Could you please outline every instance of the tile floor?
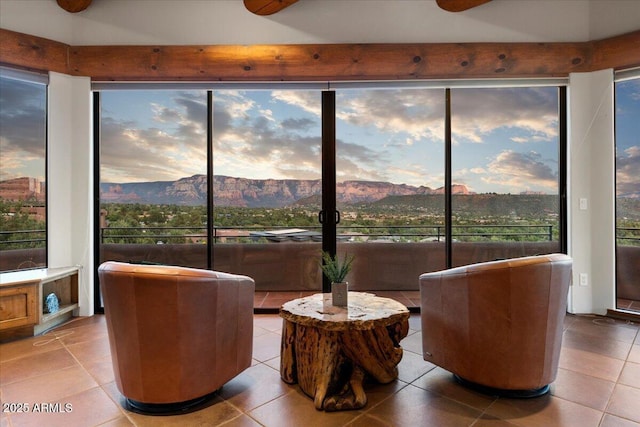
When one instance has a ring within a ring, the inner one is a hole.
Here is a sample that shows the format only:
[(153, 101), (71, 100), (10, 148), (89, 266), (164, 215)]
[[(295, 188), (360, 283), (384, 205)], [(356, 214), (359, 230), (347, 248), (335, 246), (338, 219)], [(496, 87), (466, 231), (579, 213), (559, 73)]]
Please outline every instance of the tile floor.
[(638, 324), (595, 316), (567, 316), (559, 372), (550, 394), (540, 398), (527, 400), (500, 399), (478, 394), (456, 384), (449, 373), (424, 361), (421, 355), (420, 314), (411, 314), (409, 334), (401, 343), (405, 350), (399, 369), (399, 380), (387, 385), (368, 384), (366, 388), (369, 403), (363, 410), (329, 413), (316, 411), (312, 402), (297, 386), (284, 384), (278, 375), (281, 319), (274, 314), (255, 314), (253, 365), (224, 386), (213, 404), (200, 411), (180, 416), (151, 417), (128, 412), (121, 407), (121, 396), (115, 387), (104, 316), (77, 318), (47, 334), (0, 345), (0, 400), (4, 403), (68, 403), (72, 410), (65, 413), (0, 413), (0, 427), (47, 426), (81, 427), (102, 426), (229, 426), (293, 426), (297, 427), (364, 426), (368, 427), (391, 426), (534, 426), (619, 427), (640, 426), (640, 337)]

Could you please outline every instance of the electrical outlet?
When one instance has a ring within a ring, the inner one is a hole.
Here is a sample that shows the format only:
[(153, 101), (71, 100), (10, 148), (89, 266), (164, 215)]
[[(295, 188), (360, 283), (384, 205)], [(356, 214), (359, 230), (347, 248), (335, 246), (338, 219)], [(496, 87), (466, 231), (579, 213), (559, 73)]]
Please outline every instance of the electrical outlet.
[(588, 286), (588, 274), (586, 273), (580, 273), (579, 276), (579, 282), (580, 286)]
[(580, 198), (579, 201), (579, 209), (582, 210), (587, 210), (588, 208), (588, 202), (586, 198)]

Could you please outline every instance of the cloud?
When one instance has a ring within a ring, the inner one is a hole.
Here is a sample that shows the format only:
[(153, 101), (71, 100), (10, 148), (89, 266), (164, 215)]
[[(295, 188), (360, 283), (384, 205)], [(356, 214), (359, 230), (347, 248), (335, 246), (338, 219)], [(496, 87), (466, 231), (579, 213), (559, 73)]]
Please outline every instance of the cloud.
[[(453, 137), (455, 142), (482, 142), (491, 133), (499, 129), (508, 129), (519, 133), (511, 138), (514, 142), (553, 141), (558, 136), (558, 100), (557, 89), (553, 87), (539, 88), (510, 88), (454, 89), (452, 93)], [(410, 145), (420, 140), (442, 141), (444, 137), (444, 91), (439, 89), (383, 89), (379, 90), (346, 90), (336, 92), (336, 118), (357, 127), (371, 127), (382, 133), (409, 135), (401, 140)], [(274, 98), (303, 109), (320, 117), (320, 103), (318, 93), (305, 91), (274, 91)]]
[(514, 141), (520, 143), (530, 140), (541, 140), (550, 141), (556, 138), (558, 134), (557, 122), (558, 118), (558, 110), (557, 89), (552, 87), (542, 88), (502, 88), (480, 89), (452, 89), (452, 119), (453, 139), (458, 142), (482, 142), (485, 137), (497, 129), (506, 128), (512, 131), (516, 130), (525, 135), (518, 135)]
[(46, 87), (38, 84), (24, 82), (5, 78), (1, 78), (0, 83), (0, 147), (2, 154), (2, 163), (0, 169), (0, 179), (8, 179), (23, 176), (39, 177), (44, 180), (45, 170), (46, 142)]
[(175, 180), (185, 176), (206, 173), (206, 98), (200, 94), (185, 92), (177, 92), (171, 105), (150, 104), (151, 119), (158, 126), (144, 126), (136, 121), (118, 119), (106, 114), (101, 118), (101, 180), (107, 182), (163, 181)]
[(384, 133), (408, 134), (409, 138), (405, 141), (410, 144), (418, 140), (442, 141), (444, 136), (444, 93), (440, 90), (413, 90), (391, 89), (387, 90), (372, 90), (353, 92), (346, 91), (338, 94), (336, 102), (336, 118), (357, 126), (371, 126)]
[(617, 156), (616, 163), (616, 194), (620, 197), (633, 197), (640, 198), (640, 146), (635, 145), (630, 147), (624, 151), (624, 155)]
[[(300, 91), (273, 91), (270, 102), (279, 102), (294, 107), (295, 116), (285, 118), (278, 123), (270, 117), (266, 118), (259, 114), (259, 106), (255, 104), (241, 115), (234, 116), (227, 107), (227, 92), (218, 94), (214, 117), (220, 113), (223, 131), (218, 125), (215, 139), (215, 150), (223, 157), (235, 159), (236, 166), (233, 170), (237, 173), (242, 172), (247, 176), (253, 177), (264, 170), (270, 171), (270, 178), (318, 179), (321, 175), (321, 139), (320, 98), (318, 92)], [(375, 150), (365, 145), (338, 138), (336, 142), (338, 155), (337, 164), (339, 179), (365, 179), (380, 180), (388, 177), (385, 173), (387, 164), (386, 153)], [(218, 170), (231, 169), (231, 163), (223, 160)], [(241, 102), (242, 93), (233, 94), (234, 102)]]
[[(266, 92), (224, 90), (214, 92), (214, 173), (258, 178), (268, 174), (270, 178), (320, 178), (321, 97), (318, 91), (277, 90)], [(395, 173), (403, 169), (393, 158), (412, 158), (408, 148), (418, 143), (442, 143), (444, 132), (444, 94), (443, 90), (385, 89), (386, 90), (339, 91), (337, 95), (337, 115), (339, 129), (337, 148), (340, 179), (367, 179), (419, 183), (414, 173)], [(153, 180), (175, 179), (192, 173), (204, 173), (206, 146), (206, 107), (204, 95), (178, 91), (170, 104), (150, 106), (156, 126), (106, 120), (104, 141), (111, 139), (115, 145), (104, 150), (103, 164), (118, 165), (118, 174), (113, 166), (109, 172), (114, 176), (142, 179), (153, 173)], [(482, 92), (472, 89), (458, 92), (456, 115), (459, 122), (458, 137), (467, 141), (480, 141), (489, 133), (501, 127), (519, 128), (520, 133), (512, 138), (520, 143), (530, 140), (550, 138), (556, 130), (554, 121), (557, 117), (557, 97), (554, 91), (493, 89)], [(415, 171), (426, 171), (426, 167), (417, 164)], [(125, 145), (117, 140), (129, 140)], [(408, 162), (402, 161), (406, 171)]]
[(275, 90), (271, 92), (272, 100), (283, 102), (287, 104), (301, 108), (302, 110), (320, 118), (322, 109), (321, 100), (321, 94), (316, 91), (305, 91), (283, 90)]
[(298, 118), (289, 118), (291, 119), (286, 119), (281, 122), (282, 129), (287, 129), (292, 131), (301, 130), (305, 131), (309, 130), (314, 126), (318, 124), (318, 123), (306, 118), (296, 119)]
[(537, 152), (522, 153), (509, 150), (505, 150), (498, 154), (486, 167), (486, 173), (482, 178), (483, 181), (494, 186), (499, 190), (506, 189), (510, 192), (517, 193), (526, 190), (545, 191), (553, 193), (557, 193), (558, 189), (558, 176)]

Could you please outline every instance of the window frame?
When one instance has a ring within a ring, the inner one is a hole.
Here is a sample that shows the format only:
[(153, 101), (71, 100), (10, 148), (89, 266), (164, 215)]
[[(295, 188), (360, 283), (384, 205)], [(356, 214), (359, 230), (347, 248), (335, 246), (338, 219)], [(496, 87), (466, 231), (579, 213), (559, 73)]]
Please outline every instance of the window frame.
[(44, 230), (44, 265), (40, 265), (13, 269), (0, 272), (1, 273), (12, 271), (21, 271), (45, 268), (48, 268), (49, 240), (48, 241), (49, 229), (49, 189), (48, 191), (49, 175), (48, 171), (49, 149), (48, 127), (49, 119), (49, 74), (23, 70), (0, 65), (0, 78), (4, 78), (44, 86), (44, 112), (43, 116), (44, 138), (44, 170), (43, 172), (45, 181), (44, 182), (45, 189), (44, 208), (45, 221)]

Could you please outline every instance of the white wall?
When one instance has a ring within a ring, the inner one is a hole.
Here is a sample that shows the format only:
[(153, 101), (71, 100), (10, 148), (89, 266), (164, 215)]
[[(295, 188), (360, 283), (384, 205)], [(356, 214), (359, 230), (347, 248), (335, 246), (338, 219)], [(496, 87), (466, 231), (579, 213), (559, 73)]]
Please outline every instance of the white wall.
[[(570, 109), (569, 120), (569, 214), (570, 234), (569, 251), (574, 260), (574, 270), (569, 311), (575, 313), (592, 313), (605, 314), (607, 309), (615, 307), (615, 191), (614, 174), (615, 168), (614, 155), (614, 90), (612, 69), (589, 73), (570, 74), (569, 105)], [(587, 286), (580, 286), (579, 273), (588, 274)], [(586, 199), (587, 210), (580, 209), (580, 199)]]
[(89, 315), (93, 313), (93, 225), (92, 186), (93, 180), (92, 163), (93, 155), (91, 131), (92, 125), (91, 114), (90, 79), (85, 77), (74, 77), (52, 72), (50, 76), (48, 99), (48, 175), (47, 180), (48, 202), (48, 267), (80, 266), (79, 291), (80, 315)]
[(640, 14), (640, 0), (495, 0), (467, 11), (456, 13), (444, 11), (432, 0), (302, 0), (276, 14), (264, 17), (253, 14), (246, 10), (241, 0), (96, 0), (84, 11), (74, 14), (65, 11), (53, 0), (0, 0), (0, 27), (76, 45), (111, 44), (262, 44), (361, 43), (506, 42), (563, 42), (599, 39), (640, 29), (637, 18)]

